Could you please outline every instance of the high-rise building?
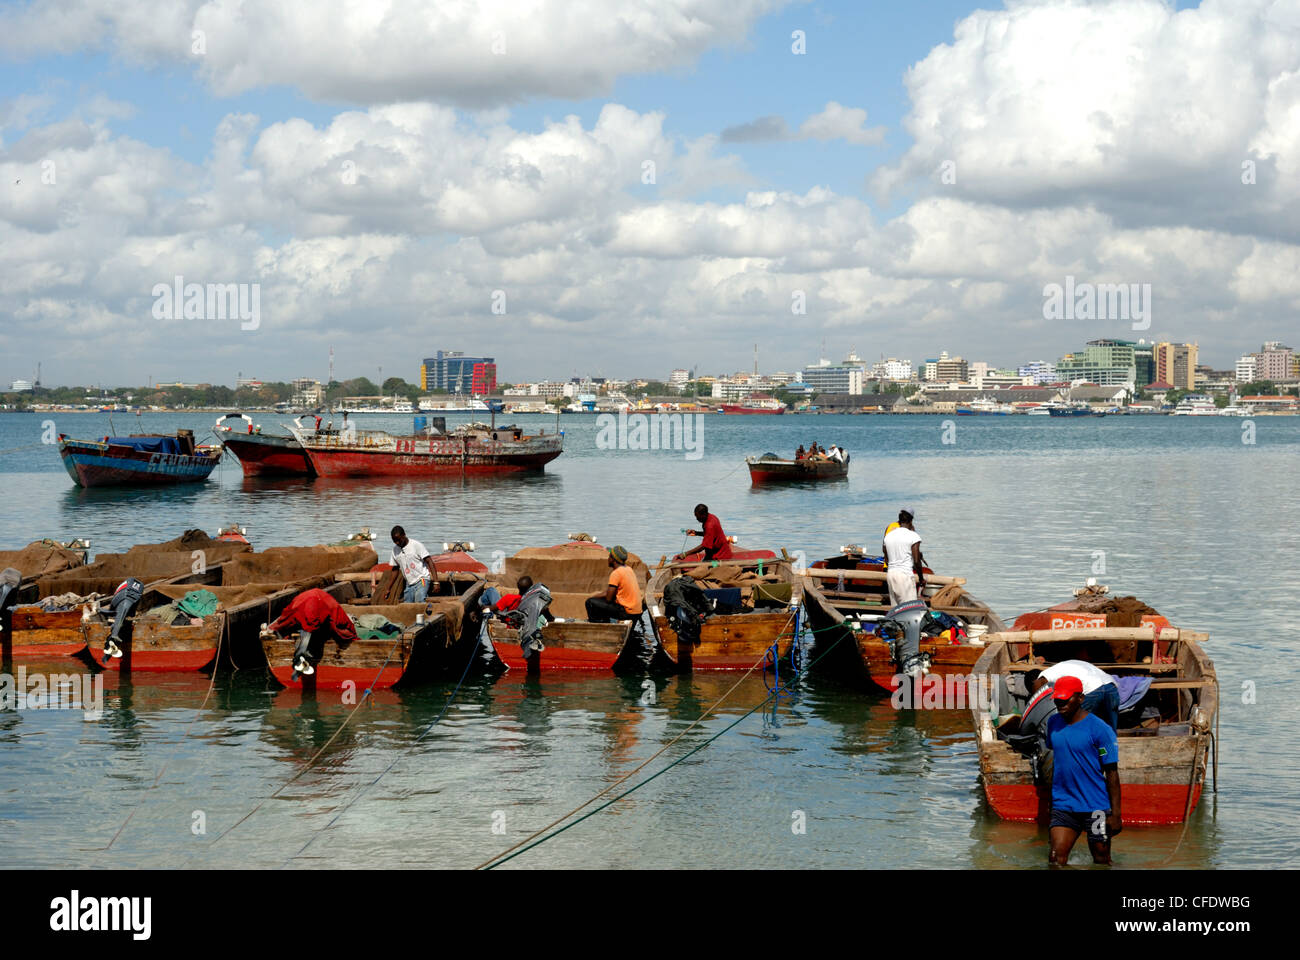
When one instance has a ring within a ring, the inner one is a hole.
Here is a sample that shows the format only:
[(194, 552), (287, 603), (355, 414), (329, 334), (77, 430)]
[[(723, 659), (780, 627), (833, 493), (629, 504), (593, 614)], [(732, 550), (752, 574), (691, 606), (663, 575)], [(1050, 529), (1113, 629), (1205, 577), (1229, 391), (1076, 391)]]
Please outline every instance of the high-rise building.
[(1264, 344), (1260, 352), (1254, 354), (1256, 365), (1256, 380), (1274, 380), (1289, 379), (1292, 374), (1294, 355), (1293, 349), (1278, 342), (1274, 341)]
[(1168, 342), (1161, 342), (1152, 345), (1155, 381), (1170, 383), (1175, 389), (1186, 390), (1196, 390), (1195, 369), (1197, 364), (1198, 344), (1175, 344)]
[(872, 377), (879, 380), (894, 381), (910, 381), (912, 377), (912, 365), (910, 360), (898, 360), (890, 356), (890, 358), (874, 363), (872, 367)]
[(294, 391), (292, 402), (294, 406), (310, 408), (321, 405), (324, 401), (324, 391), (319, 381), (312, 378), (299, 378), (292, 381), (291, 385)]
[(1238, 359), (1235, 366), (1235, 376), (1237, 381), (1243, 383), (1255, 382), (1256, 378), (1257, 363), (1255, 354), (1246, 354)]
[(669, 384), (679, 387), (689, 382), (689, 372), (685, 369), (678, 368), (671, 372), (668, 380)]
[(1084, 350), (1066, 354), (1056, 365), (1056, 375), (1061, 381), (1094, 383), (1100, 386), (1122, 386), (1128, 384), (1136, 384), (1138, 376), (1135, 358), (1135, 342), (1105, 338), (1087, 342)]
[(969, 377), (969, 365), (962, 357), (949, 357), (945, 351), (936, 363), (935, 379), (940, 382), (966, 382)]
[(1034, 384), (1056, 383), (1057, 379), (1056, 363), (1046, 361), (1034, 361), (1018, 367), (1017, 372), (1019, 376), (1032, 378)]
[(461, 351), (446, 351), (438, 350), (435, 358), (425, 358), (421, 368), (420, 389), (427, 391), (442, 389), (449, 393), (480, 396), (495, 393), (497, 382), (497, 370), (494, 358), (482, 357), (466, 357)]
[(823, 359), (818, 365), (804, 368), (800, 379), (818, 393), (837, 393), (859, 395), (863, 393), (863, 383), (866, 371), (861, 365), (848, 364), (834, 365)]

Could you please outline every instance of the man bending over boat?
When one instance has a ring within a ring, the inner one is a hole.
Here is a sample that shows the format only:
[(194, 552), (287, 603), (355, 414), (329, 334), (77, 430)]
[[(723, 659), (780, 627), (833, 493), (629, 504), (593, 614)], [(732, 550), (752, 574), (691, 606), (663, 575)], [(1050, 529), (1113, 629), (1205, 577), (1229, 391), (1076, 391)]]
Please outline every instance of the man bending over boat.
[(886, 533), (882, 542), (882, 552), (887, 564), (887, 581), (891, 606), (918, 599), (925, 586), (924, 559), (920, 550), (922, 539), (915, 531), (913, 525), (914, 513), (907, 508), (899, 511), (898, 524)]
[(625, 620), (640, 620), (643, 609), (641, 591), (634, 571), (627, 565), (628, 553), (624, 547), (616, 545), (609, 550), (608, 565), (611, 571), (605, 593), (586, 599), (586, 609), (589, 622), (604, 623)]
[(675, 555), (674, 560), (684, 560), (702, 552), (704, 561), (723, 560), (732, 558), (731, 547), (717, 517), (709, 512), (707, 505), (699, 503), (694, 509), (694, 516), (702, 526), (702, 531), (687, 530), (687, 536), (702, 536), (702, 544), (692, 549)]
[(1050, 865), (1067, 865), (1070, 852), (1081, 833), (1086, 833), (1094, 863), (1110, 865), (1111, 839), (1122, 830), (1120, 782), (1118, 772), (1119, 754), (1116, 733), (1106, 723), (1083, 708), (1083, 685), (1079, 678), (1068, 674), (1055, 679), (1053, 695), (1058, 713), (1047, 720), (1047, 747), (1053, 751), (1053, 772), (1049, 860)]
[(407, 538), (402, 526), (393, 526), (391, 536), (394, 546), (391, 558), (391, 564), (403, 574), (405, 586), (402, 598), (402, 603), (419, 603), (425, 600), (429, 592), (437, 592), (436, 568), (428, 551), (421, 542)]
[(1089, 662), (1081, 660), (1066, 660), (1055, 664), (1039, 673), (1035, 682), (1035, 690), (1048, 683), (1053, 683), (1063, 676), (1072, 676), (1080, 679), (1084, 696), (1082, 703), (1083, 708), (1108, 724), (1113, 731), (1117, 731), (1120, 700), (1116, 679)]
[(332, 635), (341, 651), (358, 639), (353, 622), (341, 605), (323, 589), (309, 589), (297, 595), (268, 629), (285, 636), (297, 631), (300, 635), (294, 654), (295, 680), (298, 674), (312, 674), (323, 653), (326, 640)]

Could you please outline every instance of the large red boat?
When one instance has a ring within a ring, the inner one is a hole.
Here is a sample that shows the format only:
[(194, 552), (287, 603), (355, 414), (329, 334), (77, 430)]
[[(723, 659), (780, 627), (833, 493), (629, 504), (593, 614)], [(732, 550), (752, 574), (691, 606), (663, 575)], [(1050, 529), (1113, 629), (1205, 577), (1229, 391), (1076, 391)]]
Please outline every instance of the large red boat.
[(470, 424), (445, 433), (434, 431), (412, 436), (396, 436), (383, 431), (344, 431), (334, 434), (295, 432), (317, 475), (329, 478), (390, 476), (417, 477), (441, 474), (463, 474), (539, 470), (562, 453), (564, 439), (560, 433), (527, 435), (518, 427), (493, 428), (483, 424)]
[[(301, 443), (295, 437), (261, 433), (261, 429), (247, 415), (235, 413), (219, 417), (212, 431), (238, 459), (246, 476), (312, 476), (314, 471)], [(314, 432), (314, 428), (302, 427), (301, 417), (293, 422), (301, 429)]]

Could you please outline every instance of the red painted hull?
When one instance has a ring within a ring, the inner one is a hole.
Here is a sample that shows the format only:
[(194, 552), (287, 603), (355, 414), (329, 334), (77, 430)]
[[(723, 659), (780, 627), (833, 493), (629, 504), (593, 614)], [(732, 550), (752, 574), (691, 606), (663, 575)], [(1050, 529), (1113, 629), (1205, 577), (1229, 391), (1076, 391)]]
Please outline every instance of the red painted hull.
[(5, 649), (8, 655), (17, 658), (34, 658), (68, 656), (73, 656), (86, 648), (86, 644), (84, 640), (79, 642), (38, 644), (20, 644), (12, 646), (11, 651), (6, 645)]
[(312, 476), (315, 472), (308, 457), (300, 444), (291, 438), (257, 435), (232, 434), (224, 435), (223, 444), (237, 456), (245, 476)]
[(786, 411), (782, 408), (778, 409), (756, 408), (746, 407), (739, 405), (733, 405), (723, 404), (719, 407), (722, 413), (732, 415), (782, 415)]
[[(424, 477), (440, 475), (485, 474), (539, 470), (547, 463), (559, 456), (562, 451), (557, 449), (527, 454), (487, 454), (465, 457), (447, 446), (445, 452), (438, 452), (448, 441), (421, 439), (412, 441), (412, 448), (406, 452), (368, 451), (357, 449), (309, 450), (308, 454), (317, 475), (328, 478), (365, 477)], [(416, 446), (424, 448), (415, 453)]]
[[(1187, 786), (1170, 784), (1142, 785), (1126, 785), (1121, 786), (1124, 825), (1165, 825), (1182, 823), (1187, 799)], [(985, 786), (985, 792), (991, 806), (1001, 819), (1017, 822), (1035, 822), (1046, 825), (1050, 815), (1050, 790), (1040, 791), (1031, 784)], [(1193, 789), (1192, 810), (1199, 801), (1203, 785), (1198, 782)]]
[(147, 650), (133, 651), (122, 658), (110, 658), (107, 664), (103, 664), (103, 647), (91, 644), (90, 652), (94, 659), (108, 671), (120, 671), (126, 663), (132, 672), (139, 671), (162, 672), (191, 672), (200, 670), (213, 663), (217, 653), (216, 647), (193, 650), (170, 651), (164, 650)]
[(340, 690), (346, 686), (357, 691), (358, 696), (367, 689), (389, 689), (401, 679), (405, 671), (405, 666), (399, 663), (378, 670), (373, 668), (348, 668), (318, 665), (314, 674), (292, 680), (292, 666), (287, 665), (270, 667), (272, 673), (277, 681), (286, 688), (293, 689)]
[[(544, 672), (565, 671), (598, 671), (611, 672), (619, 656), (605, 653), (548, 646), (541, 653), (540, 667)], [(512, 670), (526, 671), (527, 665), (517, 644), (497, 641), (494, 645), (499, 657)]]

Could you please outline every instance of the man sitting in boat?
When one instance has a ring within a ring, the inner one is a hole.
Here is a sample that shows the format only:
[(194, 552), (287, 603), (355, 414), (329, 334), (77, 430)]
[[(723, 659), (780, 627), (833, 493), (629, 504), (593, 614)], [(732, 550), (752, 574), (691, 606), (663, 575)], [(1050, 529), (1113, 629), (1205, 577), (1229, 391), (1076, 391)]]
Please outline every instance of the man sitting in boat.
[(803, 460), (807, 455), (806, 451), (802, 444), (796, 449), (795, 455), (795, 460)]
[(344, 650), (354, 641), (358, 639), (353, 622), (341, 605), (323, 589), (309, 589), (297, 595), (268, 629), (286, 637), (297, 630), (301, 634), (294, 652), (295, 680), (297, 674), (312, 674), (323, 653), (326, 640), (332, 635), (339, 649)]
[(845, 455), (841, 449), (833, 443), (828, 454), (828, 458), (836, 462), (844, 462)]
[(687, 536), (702, 536), (702, 542), (699, 546), (675, 555), (674, 560), (684, 560), (702, 552), (704, 561), (731, 559), (732, 555), (730, 544), (722, 529), (719, 518), (709, 512), (707, 505), (699, 503), (694, 510), (695, 519), (702, 524), (702, 530), (698, 532), (691, 530), (687, 531)]
[(923, 572), (924, 560), (920, 550), (922, 539), (915, 531), (913, 525), (914, 513), (908, 509), (902, 509), (899, 514), (898, 524), (887, 532), (882, 543), (882, 552), (887, 564), (887, 582), (892, 606), (917, 599), (926, 585)]
[(402, 598), (402, 603), (417, 603), (425, 600), (429, 592), (438, 592), (436, 568), (429, 552), (422, 543), (408, 538), (402, 526), (393, 526), (391, 536), (394, 545), (391, 562), (393, 567), (401, 572), (405, 580), (405, 587)]
[(608, 564), (611, 569), (608, 583), (604, 594), (591, 597), (586, 600), (586, 610), (589, 622), (604, 623), (625, 620), (639, 620), (643, 611), (641, 591), (634, 571), (627, 565), (628, 553), (620, 544), (609, 549)]

